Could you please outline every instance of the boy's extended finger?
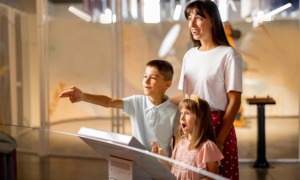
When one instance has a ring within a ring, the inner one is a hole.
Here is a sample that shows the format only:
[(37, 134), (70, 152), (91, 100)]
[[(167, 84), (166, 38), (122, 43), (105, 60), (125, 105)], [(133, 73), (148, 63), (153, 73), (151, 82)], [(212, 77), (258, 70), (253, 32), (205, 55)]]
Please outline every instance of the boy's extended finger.
[(61, 93), (60, 93), (59, 97), (69, 97), (73, 92), (72, 91), (74, 90), (67, 90), (69, 91), (65, 91)]

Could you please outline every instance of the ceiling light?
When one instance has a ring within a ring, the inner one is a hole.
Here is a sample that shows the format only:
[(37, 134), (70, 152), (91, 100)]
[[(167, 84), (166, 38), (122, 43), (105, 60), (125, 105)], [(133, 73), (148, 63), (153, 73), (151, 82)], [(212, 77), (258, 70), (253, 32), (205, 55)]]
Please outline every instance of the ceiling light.
[(91, 16), (80, 9), (79, 8), (72, 5), (70, 6), (69, 6), (68, 10), (75, 15), (87, 22), (90, 22), (92, 18), (91, 17)]
[(176, 5), (173, 17), (174, 20), (177, 21), (179, 20), (181, 14), (182, 6), (180, 5)]
[(147, 23), (159, 23), (160, 21), (160, 0), (145, 0), (144, 3), (144, 22)]

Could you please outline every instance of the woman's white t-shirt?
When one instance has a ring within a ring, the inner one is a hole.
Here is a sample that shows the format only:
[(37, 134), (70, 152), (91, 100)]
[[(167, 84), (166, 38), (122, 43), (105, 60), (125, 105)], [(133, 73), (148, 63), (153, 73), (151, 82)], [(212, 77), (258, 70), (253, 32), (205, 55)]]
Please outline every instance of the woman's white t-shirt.
[(241, 55), (230, 46), (219, 46), (211, 50), (205, 51), (199, 51), (196, 46), (188, 50), (184, 56), (182, 66), (178, 89), (183, 90), (183, 94), (197, 94), (201, 98), (205, 99), (209, 104), (212, 110), (221, 110), (225, 111), (226, 107), (228, 103), (227, 94), (228, 92), (233, 91), (242, 92), (242, 59)]

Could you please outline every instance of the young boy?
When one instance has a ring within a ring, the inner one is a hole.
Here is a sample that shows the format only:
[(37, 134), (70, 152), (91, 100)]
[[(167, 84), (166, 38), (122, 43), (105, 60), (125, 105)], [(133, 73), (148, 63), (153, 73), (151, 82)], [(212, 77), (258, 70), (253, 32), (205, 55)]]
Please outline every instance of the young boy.
[(70, 90), (62, 92), (58, 97), (68, 97), (72, 103), (82, 101), (91, 103), (105, 107), (109, 107), (123, 109), (123, 112), (130, 116), (133, 133), (133, 136), (136, 138), (150, 150), (151, 150), (151, 142), (156, 141), (162, 149), (163, 149), (167, 156), (171, 157), (171, 141), (173, 136), (176, 132), (179, 122), (179, 112), (177, 106), (171, 103), (169, 99), (165, 94), (166, 90), (171, 86), (174, 71), (172, 66), (169, 62), (162, 60), (152, 60), (147, 63), (142, 83), (144, 90), (144, 95), (135, 95), (121, 99), (116, 99), (108, 97), (104, 95), (95, 95), (82, 92), (79, 88), (73, 87)]

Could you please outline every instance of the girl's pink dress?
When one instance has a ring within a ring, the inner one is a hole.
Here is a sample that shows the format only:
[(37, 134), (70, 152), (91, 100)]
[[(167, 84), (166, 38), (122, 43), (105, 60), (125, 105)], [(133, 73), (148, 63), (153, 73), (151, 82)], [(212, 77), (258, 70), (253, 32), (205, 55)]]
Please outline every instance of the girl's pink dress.
[[(189, 165), (194, 166), (200, 169), (206, 170), (206, 163), (208, 162), (217, 161), (220, 165), (220, 160), (224, 158), (222, 154), (215, 143), (209, 140), (208, 140), (199, 147), (197, 149), (189, 150), (188, 149), (189, 143), (190, 143), (187, 138), (182, 138), (179, 143), (175, 147), (172, 156), (173, 159), (177, 160)], [(171, 173), (175, 175), (176, 176), (178, 180), (196, 180), (204, 178), (205, 176), (185, 168), (184, 167), (173, 164), (171, 168)]]

